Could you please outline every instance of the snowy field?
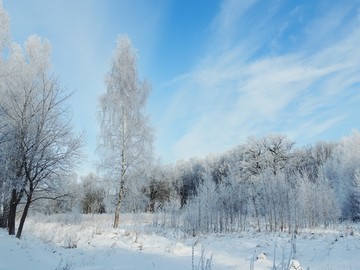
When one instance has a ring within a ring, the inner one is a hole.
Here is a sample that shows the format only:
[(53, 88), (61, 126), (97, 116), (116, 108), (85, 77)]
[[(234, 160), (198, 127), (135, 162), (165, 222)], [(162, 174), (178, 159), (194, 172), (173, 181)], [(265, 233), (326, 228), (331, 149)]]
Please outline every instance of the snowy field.
[[(118, 229), (111, 228), (112, 216), (108, 215), (55, 215), (53, 216), (37, 216), (29, 217), (21, 240), (8, 236), (6, 230), (0, 230), (0, 269), (31, 269), (44, 270), (55, 269), (59, 270), (82, 269), (86, 270), (105, 269), (170, 269), (175, 270), (198, 269), (202, 251), (204, 262), (212, 256), (211, 269), (251, 269), (250, 264), (254, 259), (254, 270), (272, 269), (274, 256), (276, 266), (283, 260), (288, 261), (289, 253), (291, 249), (291, 236), (286, 233), (257, 233), (250, 231), (239, 234), (224, 234), (204, 235), (193, 237), (187, 235), (180, 230), (155, 228), (151, 225), (152, 215), (122, 215), (122, 226)], [(296, 258), (304, 269), (325, 270), (353, 270), (360, 269), (359, 259), (360, 251), (360, 234), (357, 226), (351, 225), (344, 225), (329, 229), (316, 229), (303, 231), (296, 237)], [(194, 258), (191, 256), (194, 249)]]

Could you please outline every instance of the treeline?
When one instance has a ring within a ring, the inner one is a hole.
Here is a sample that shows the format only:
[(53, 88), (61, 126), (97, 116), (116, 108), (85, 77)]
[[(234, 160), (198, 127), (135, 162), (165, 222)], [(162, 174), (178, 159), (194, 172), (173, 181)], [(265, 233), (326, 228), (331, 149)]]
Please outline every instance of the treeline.
[[(247, 230), (251, 226), (257, 230), (297, 232), (301, 228), (333, 225), (344, 220), (349, 221), (357, 221), (360, 217), (360, 133), (355, 131), (350, 135), (337, 142), (319, 142), (310, 146), (298, 147), (283, 135), (273, 135), (260, 138), (250, 138), (244, 143), (220, 155), (180, 162), (175, 165), (157, 165), (147, 169), (146, 173), (128, 180), (122, 212), (154, 212), (154, 225), (180, 228), (192, 234), (218, 232), (236, 232)], [(84, 213), (94, 213), (113, 212), (116, 193), (116, 184), (91, 173), (79, 183), (74, 181), (72, 201), (66, 200), (51, 207), (51, 213), (78, 210)]]
[[(356, 130), (350, 135), (338, 142), (319, 142), (314, 145), (296, 148), (294, 143), (282, 135), (271, 135), (259, 139), (249, 138), (246, 143), (216, 157), (210, 157), (205, 159), (179, 163), (174, 167), (164, 168), (162, 174), (168, 177), (156, 177), (149, 184), (159, 186), (161, 182), (164, 187), (170, 186), (173, 194), (166, 200), (172, 203), (176, 197), (182, 217), (181, 224), (186, 230), (194, 233), (199, 232), (213, 232), (242, 231), (250, 223), (259, 230), (275, 231), (280, 230), (296, 231), (300, 228), (334, 224), (342, 220), (357, 221), (360, 217), (360, 133)], [(154, 195), (150, 200), (150, 205), (158, 205), (158, 209), (167, 209), (163, 197), (160, 201)]]

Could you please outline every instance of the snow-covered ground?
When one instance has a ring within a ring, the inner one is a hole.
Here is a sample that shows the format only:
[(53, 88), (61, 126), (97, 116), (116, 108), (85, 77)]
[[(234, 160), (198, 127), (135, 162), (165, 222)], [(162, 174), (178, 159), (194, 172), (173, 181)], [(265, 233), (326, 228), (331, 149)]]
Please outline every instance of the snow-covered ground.
[[(203, 249), (205, 261), (212, 256), (212, 269), (249, 269), (253, 257), (255, 261), (253, 270), (272, 270), (274, 255), (276, 266), (283, 260), (287, 262), (291, 248), (291, 236), (285, 233), (256, 233), (251, 231), (238, 234), (226, 234), (202, 235), (194, 238), (187, 235), (180, 230), (156, 228), (150, 226), (151, 220), (151, 215), (128, 215), (122, 216), (122, 226), (118, 229), (111, 228), (112, 216), (106, 215), (89, 215), (85, 216), (77, 215), (57, 216), (36, 216), (28, 218), (22, 240), (8, 236), (6, 230), (0, 230), (0, 269), (30, 269), (45, 270), (82, 269), (86, 270), (105, 269), (168, 269), (177, 270), (192, 269), (192, 248), (195, 243), (194, 252), (194, 266), (197, 267)], [(296, 237), (296, 258), (304, 269), (319, 270), (351, 270), (360, 269), (359, 257), (360, 251), (360, 233), (355, 225), (344, 225), (334, 229), (316, 229), (304, 231)]]

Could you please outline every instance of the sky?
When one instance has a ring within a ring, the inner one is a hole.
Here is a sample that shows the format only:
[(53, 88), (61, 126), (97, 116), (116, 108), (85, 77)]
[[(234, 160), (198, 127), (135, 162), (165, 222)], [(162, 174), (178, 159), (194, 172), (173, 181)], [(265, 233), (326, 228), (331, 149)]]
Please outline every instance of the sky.
[(110, 68), (110, 61), (119, 35), (127, 34), (138, 53), (138, 69), (141, 78), (150, 81), (152, 88), (147, 107), (155, 137), (154, 146), (156, 156), (165, 164), (223, 152), (246, 141), (249, 136), (261, 137), (270, 134), (284, 134), (299, 145), (311, 144), (321, 140), (338, 140), (360, 126), (360, 0), (326, 1), (305, 0), (301, 1), (219, 0), (134, 0), (130, 1), (120, 0), (3, 0), (3, 5), (11, 19), (11, 34), (14, 42), (23, 43), (32, 33), (48, 39), (53, 47), (51, 59), (54, 73), (59, 76), (62, 86), (74, 93), (70, 100), (76, 130), (85, 132), (87, 161), (82, 168), (82, 172), (94, 171), (94, 163), (97, 159), (96, 147), (99, 130), (96, 114), (99, 110), (98, 99), (107, 89), (103, 78)]

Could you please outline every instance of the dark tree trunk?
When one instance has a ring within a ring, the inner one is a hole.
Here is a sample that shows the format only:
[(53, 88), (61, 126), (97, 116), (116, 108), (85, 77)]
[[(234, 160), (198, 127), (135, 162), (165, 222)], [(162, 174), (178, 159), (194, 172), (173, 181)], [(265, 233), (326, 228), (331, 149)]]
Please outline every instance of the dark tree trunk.
[(155, 199), (156, 199), (154, 183), (150, 185), (150, 196), (149, 211), (152, 213), (156, 212), (155, 211)]
[(0, 217), (0, 228), (7, 228), (8, 226), (9, 207), (9, 206), (8, 202), (7, 202), (2, 205), (3, 207)]
[(31, 200), (31, 195), (27, 197), (27, 200), (23, 211), (19, 225), (16, 236), (16, 238), (19, 238), (20, 240), (22, 232), (26, 217), (27, 217), (28, 211), (32, 201)]
[(149, 206), (149, 211), (150, 213), (154, 213), (155, 211), (155, 201), (153, 200), (151, 200)]
[(16, 212), (17, 206), (19, 202), (19, 198), (18, 200), (16, 189), (13, 189), (12, 191), (12, 195), (11, 197), (9, 210), (8, 221), (8, 231), (10, 235), (15, 235), (15, 226)]

